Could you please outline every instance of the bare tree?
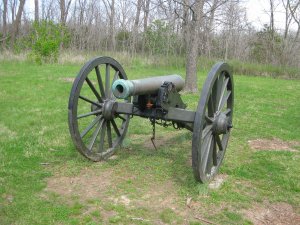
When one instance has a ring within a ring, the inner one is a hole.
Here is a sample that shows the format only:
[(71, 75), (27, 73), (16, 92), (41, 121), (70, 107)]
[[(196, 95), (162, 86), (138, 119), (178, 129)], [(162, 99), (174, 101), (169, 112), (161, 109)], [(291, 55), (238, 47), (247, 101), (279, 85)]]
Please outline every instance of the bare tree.
[(7, 33), (7, 0), (3, 0), (3, 23), (2, 30), (3, 36), (2, 45), (4, 49), (6, 45)]
[(137, 3), (136, 9), (136, 13), (135, 17), (134, 24), (132, 32), (132, 41), (131, 50), (134, 54), (136, 51), (136, 46), (137, 38), (139, 30), (138, 31), (139, 26), (139, 22), (140, 16), (142, 5), (142, 0), (138, 0)]
[(274, 34), (275, 29), (274, 26), (274, 12), (275, 8), (274, 4), (274, 0), (269, 0), (270, 6), (270, 26), (269, 24), (270, 28), (270, 31)]
[(213, 29), (213, 25), (215, 18), (215, 14), (218, 4), (220, 0), (213, 0), (211, 4), (211, 8), (208, 13), (208, 17), (207, 20), (208, 20), (205, 27), (206, 46), (205, 44), (206, 48), (205, 51), (208, 57), (210, 58), (211, 56), (211, 40), (213, 39), (212, 34)]
[(35, 22), (39, 22), (39, 0), (36, 0), (34, 1), (35, 5), (35, 17), (34, 18)]
[[(197, 79), (197, 62), (199, 50), (199, 35), (203, 20), (203, 12), (204, 0), (195, 0), (194, 4), (190, 5), (185, 5), (185, 7), (188, 7), (191, 13), (191, 18), (192, 19), (187, 22), (189, 37), (188, 38), (188, 43), (186, 57), (186, 76), (185, 91), (192, 92), (198, 92)], [(187, 3), (187, 1), (184, 2)]]
[(288, 1), (288, 6), (290, 10), (292, 18), (294, 19), (294, 21), (297, 25), (297, 29), (295, 37), (295, 41), (296, 40), (299, 38), (300, 30), (300, 1), (298, 0), (292, 0)]
[(115, 50), (115, 0), (103, 0), (106, 10), (106, 11), (108, 18), (109, 22), (108, 31), (108, 41), (107, 39), (108, 45), (108, 50), (112, 51)]
[(25, 1), (26, 0), (20, 0), (20, 1), (16, 17), (13, 23), (11, 35), (11, 45), (12, 47), (15, 42), (16, 38), (18, 34), (21, 21), (22, 14), (24, 9)]
[(143, 8), (144, 12), (143, 27), (144, 33), (147, 29), (148, 25), (149, 12), (150, 8), (150, 0), (144, 0), (144, 4)]
[(11, 21), (13, 24), (15, 19), (16, 13), (17, 3), (19, 3), (15, 0), (10, 0), (9, 3), (11, 14)]
[(63, 27), (63, 29), (61, 29), (61, 41), (62, 39), (60, 46), (62, 49), (63, 47), (63, 42), (65, 34), (64, 31), (64, 27), (66, 26), (66, 22), (69, 11), (70, 6), (71, 4), (71, 0), (68, 1), (67, 3), (67, 5), (65, 0), (59, 0), (60, 2), (60, 22)]

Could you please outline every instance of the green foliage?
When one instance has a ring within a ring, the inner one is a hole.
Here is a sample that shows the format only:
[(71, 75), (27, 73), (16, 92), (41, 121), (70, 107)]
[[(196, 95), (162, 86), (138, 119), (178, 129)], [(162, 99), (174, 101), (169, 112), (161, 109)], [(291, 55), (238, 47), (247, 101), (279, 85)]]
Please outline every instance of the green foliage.
[(172, 31), (171, 26), (167, 23), (160, 20), (156, 20), (152, 23), (151, 23), (147, 30), (144, 34), (145, 42), (145, 50), (153, 54), (164, 55), (175, 54), (179, 52), (181, 48), (181, 41), (180, 41), (178, 36)]
[(116, 35), (117, 48), (122, 50), (123, 52), (129, 45), (130, 36), (130, 32), (126, 30), (123, 30), (119, 31)]
[(275, 63), (279, 65), (282, 52), (282, 43), (283, 41), (279, 34), (275, 31), (271, 30), (269, 26), (265, 25), (262, 31), (257, 32), (256, 35), (256, 40), (250, 44), (252, 48), (251, 51), (251, 57), (256, 60), (255, 61), (268, 64), (269, 63)]
[(129, 32), (125, 30), (122, 30), (118, 32), (116, 36), (116, 40), (119, 42), (121, 42), (128, 41), (128, 40), (130, 36), (130, 32)]
[(38, 23), (34, 21), (32, 32), (30, 36), (31, 45), (32, 53), (31, 55), (37, 63), (48, 62), (57, 62), (59, 54), (60, 46), (68, 44), (70, 36), (69, 32), (67, 31), (66, 27), (56, 23), (49, 21), (44, 20)]

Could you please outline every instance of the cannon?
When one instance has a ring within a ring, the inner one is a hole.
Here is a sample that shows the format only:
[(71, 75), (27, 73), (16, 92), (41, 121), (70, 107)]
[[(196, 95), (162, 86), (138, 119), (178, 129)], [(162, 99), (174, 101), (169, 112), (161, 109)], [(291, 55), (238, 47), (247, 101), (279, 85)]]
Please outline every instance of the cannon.
[(161, 76), (135, 80), (128, 80), (125, 71), (117, 61), (109, 57), (97, 57), (86, 63), (82, 68), (74, 81), (69, 98), (68, 113), (69, 128), (72, 140), (78, 151), (84, 156), (93, 161), (105, 160), (115, 153), (125, 137), (131, 116), (138, 116), (150, 119), (153, 129), (152, 142), (155, 136), (155, 125), (167, 126), (171, 125), (176, 129), (184, 128), (192, 132), (192, 167), (195, 179), (203, 183), (210, 181), (217, 173), (224, 157), (226, 150), (232, 126), (232, 121), (234, 101), (234, 88), (232, 72), (228, 64), (221, 62), (214, 65), (209, 73), (203, 86), (201, 95), (196, 110), (187, 110), (187, 105), (183, 102), (180, 93), (184, 86), (184, 79), (178, 75)]

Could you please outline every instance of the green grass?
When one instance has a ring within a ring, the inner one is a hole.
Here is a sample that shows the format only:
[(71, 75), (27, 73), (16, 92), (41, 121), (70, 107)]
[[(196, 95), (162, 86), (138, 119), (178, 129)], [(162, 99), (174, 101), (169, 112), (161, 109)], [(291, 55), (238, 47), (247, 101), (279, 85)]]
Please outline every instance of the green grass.
[[(0, 224), (151, 224), (160, 222), (176, 224), (202, 224), (194, 216), (199, 216), (218, 224), (246, 224), (251, 223), (243, 216), (242, 209), (246, 209), (258, 202), (288, 202), (299, 214), (300, 196), (300, 168), (299, 145), (296, 152), (272, 151), (256, 151), (249, 149), (248, 140), (263, 138), (278, 138), (284, 141), (300, 141), (300, 106), (299, 102), (300, 92), (300, 81), (235, 75), (235, 98), (234, 127), (223, 165), (220, 172), (228, 176), (221, 189), (213, 190), (204, 185), (195, 182), (189, 160), (191, 153), (191, 133), (185, 130), (177, 131), (170, 128), (157, 128), (157, 139), (164, 139), (165, 143), (156, 151), (144, 143), (149, 141), (152, 129), (148, 120), (134, 117), (131, 121), (128, 134), (124, 142), (124, 147), (117, 152), (117, 159), (99, 163), (92, 163), (77, 153), (70, 139), (67, 122), (67, 104), (72, 83), (64, 81), (63, 78), (76, 76), (82, 65), (74, 64), (40, 66), (26, 62), (10, 61), (1, 61), (0, 67)], [(111, 173), (109, 184), (102, 193), (88, 199), (74, 195), (63, 195), (45, 190), (48, 178), (59, 177), (79, 177), (85, 172), (92, 177), (107, 172)], [(175, 73), (184, 74), (184, 68), (155, 67), (137, 61), (132, 65), (124, 68), (129, 78), (135, 78)], [(190, 109), (196, 108), (200, 94), (187, 94), (182, 97)], [(208, 71), (201, 70), (198, 75), (198, 84), (200, 89)], [(185, 204), (187, 197), (191, 197), (195, 205), (190, 210)], [(131, 202), (127, 207), (120, 199), (125, 195)]]

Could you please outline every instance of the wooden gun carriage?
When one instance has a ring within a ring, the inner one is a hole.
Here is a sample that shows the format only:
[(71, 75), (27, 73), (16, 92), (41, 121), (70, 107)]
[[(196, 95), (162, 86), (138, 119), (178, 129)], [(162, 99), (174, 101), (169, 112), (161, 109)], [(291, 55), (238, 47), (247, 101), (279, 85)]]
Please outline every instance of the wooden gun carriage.
[(178, 75), (161, 76), (136, 80), (128, 80), (125, 71), (117, 61), (109, 57), (98, 57), (87, 62), (80, 71), (73, 84), (69, 100), (69, 128), (72, 139), (79, 152), (92, 161), (99, 161), (107, 158), (114, 154), (118, 146), (120, 146), (126, 134), (131, 116), (148, 117), (154, 127), (158, 120), (160, 125), (172, 124), (174, 128), (186, 128), (192, 132), (192, 166), (195, 178), (199, 181), (204, 183), (210, 180), (216, 175), (224, 157), (228, 142), (232, 125), (234, 93), (233, 79), (231, 69), (227, 64), (222, 62), (215, 64), (209, 73), (203, 86), (201, 96), (196, 111), (188, 110), (179, 93), (184, 88), (184, 80)]

